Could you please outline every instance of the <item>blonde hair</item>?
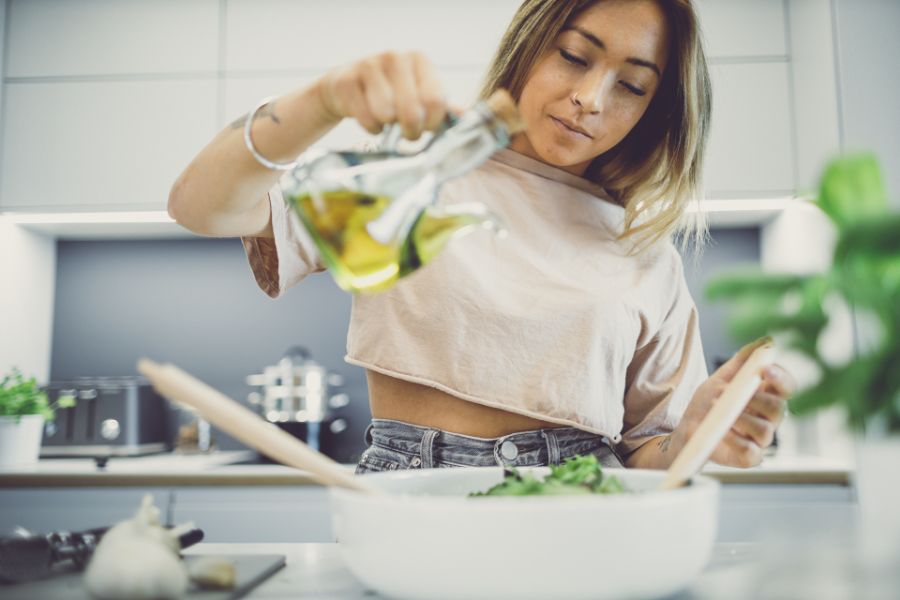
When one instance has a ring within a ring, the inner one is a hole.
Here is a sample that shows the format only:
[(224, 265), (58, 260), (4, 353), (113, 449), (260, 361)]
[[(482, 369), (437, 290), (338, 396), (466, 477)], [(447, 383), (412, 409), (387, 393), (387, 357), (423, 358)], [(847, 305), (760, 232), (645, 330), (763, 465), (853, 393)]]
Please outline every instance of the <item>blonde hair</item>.
[[(603, 186), (625, 209), (625, 225), (619, 239), (633, 238), (637, 252), (661, 240), (679, 236), (684, 247), (690, 239), (699, 249), (706, 240), (707, 228), (701, 211), (687, 212), (688, 205), (698, 204), (702, 191), (701, 174), (711, 115), (711, 85), (697, 17), (691, 0), (656, 0), (666, 14), (670, 37), (669, 61), (660, 84), (644, 115), (621, 142), (592, 161), (584, 176)], [(584, 10), (601, 0), (525, 0), (515, 14), (502, 39), (489, 68), (479, 97), (486, 98), (498, 88), (506, 88), (517, 101), (533, 68), (546, 54), (561, 31)]]

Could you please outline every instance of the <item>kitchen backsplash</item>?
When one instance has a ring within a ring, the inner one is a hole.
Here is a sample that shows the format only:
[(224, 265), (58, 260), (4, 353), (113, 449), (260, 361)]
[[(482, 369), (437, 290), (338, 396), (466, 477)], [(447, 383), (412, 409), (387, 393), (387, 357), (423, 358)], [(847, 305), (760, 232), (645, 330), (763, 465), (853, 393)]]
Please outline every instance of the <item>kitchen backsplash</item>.
[[(256, 287), (239, 241), (222, 239), (148, 241), (59, 241), (57, 247), (57, 274), (50, 378), (57, 380), (77, 376), (135, 375), (135, 361), (142, 356), (178, 365), (231, 397), (245, 401), (251, 390), (244, 378), (276, 363), (286, 349), (298, 345), (306, 347), (316, 361), (343, 377), (352, 404), (345, 410), (350, 427), (345, 438), (354, 442), (341, 454), (349, 460), (363, 449), (363, 431), (370, 418), (364, 370), (343, 362), (351, 300), (326, 274), (315, 274), (277, 300), (271, 300)], [(712, 247), (696, 265), (689, 259), (685, 261), (686, 275), (699, 309), (702, 339), (711, 369), (716, 359), (729, 356), (736, 347), (724, 336), (720, 308), (706, 305), (701, 289), (711, 276), (742, 263), (757, 263), (760, 254), (758, 229), (714, 229)], [(219, 435), (220, 448), (239, 448), (240, 443)]]

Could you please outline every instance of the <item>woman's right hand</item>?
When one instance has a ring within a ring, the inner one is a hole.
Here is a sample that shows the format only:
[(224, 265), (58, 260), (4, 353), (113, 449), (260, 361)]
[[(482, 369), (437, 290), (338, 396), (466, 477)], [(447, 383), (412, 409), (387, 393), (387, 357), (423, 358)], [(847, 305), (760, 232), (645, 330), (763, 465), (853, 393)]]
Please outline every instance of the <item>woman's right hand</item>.
[(330, 72), (318, 82), (321, 102), (325, 111), (337, 121), (346, 118), (355, 118), (369, 133), (378, 134), (386, 124), (399, 123), (405, 138), (416, 140), (426, 130), (434, 131), (440, 126), (448, 110), (443, 89), (438, 79), (435, 66), (419, 52), (384, 52)]

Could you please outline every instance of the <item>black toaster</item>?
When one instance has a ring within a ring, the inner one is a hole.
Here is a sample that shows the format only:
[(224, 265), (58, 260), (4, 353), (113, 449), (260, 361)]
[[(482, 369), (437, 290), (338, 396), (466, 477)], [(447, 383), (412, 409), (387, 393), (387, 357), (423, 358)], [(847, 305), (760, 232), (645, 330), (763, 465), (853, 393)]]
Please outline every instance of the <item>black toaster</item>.
[(72, 408), (56, 409), (56, 419), (45, 424), (41, 452), (41, 457), (80, 456), (97, 457), (120, 456), (133, 456), (161, 452), (171, 449), (169, 430), (171, 421), (169, 403), (156, 392), (144, 377), (81, 377), (66, 381), (50, 382), (45, 389), (51, 404), (60, 396), (72, 396), (77, 400)]

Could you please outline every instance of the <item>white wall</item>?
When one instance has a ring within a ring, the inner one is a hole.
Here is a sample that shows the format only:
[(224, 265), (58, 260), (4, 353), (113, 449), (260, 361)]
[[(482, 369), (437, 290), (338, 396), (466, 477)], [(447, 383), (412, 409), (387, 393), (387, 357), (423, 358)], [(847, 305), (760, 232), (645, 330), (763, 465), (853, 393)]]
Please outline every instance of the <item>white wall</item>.
[(28, 376), (35, 376), (42, 384), (49, 379), (50, 352), (56, 265), (56, 249), (55, 240), (26, 230), (0, 217), (0, 373), (7, 373), (12, 366), (17, 366)]
[[(28, 376), (36, 376), (42, 384), (49, 379), (49, 370), (55, 276), (56, 249), (54, 240), (22, 229), (16, 225), (9, 223), (0, 215), (0, 375), (7, 373), (12, 366), (17, 366)], [(3, 81), (7, 1), (0, 0), (0, 114), (3, 114), (3, 101), (5, 97)]]

